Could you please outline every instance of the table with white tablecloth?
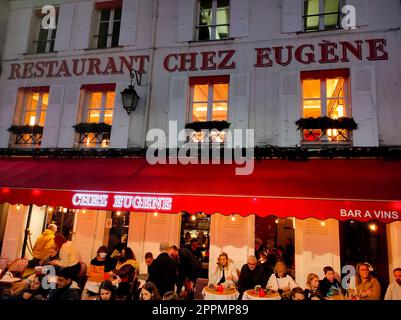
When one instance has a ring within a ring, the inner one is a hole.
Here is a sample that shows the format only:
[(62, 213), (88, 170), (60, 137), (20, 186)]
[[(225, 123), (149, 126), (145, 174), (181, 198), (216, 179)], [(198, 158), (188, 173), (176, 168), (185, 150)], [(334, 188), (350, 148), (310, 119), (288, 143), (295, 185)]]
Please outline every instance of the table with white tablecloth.
[(257, 293), (256, 293), (254, 289), (250, 289), (250, 290), (245, 291), (243, 295), (242, 300), (281, 300), (279, 293), (267, 293), (263, 296), (261, 296)]
[(220, 292), (214, 289), (210, 289), (209, 287), (205, 287), (202, 292), (202, 294), (204, 298), (204, 300), (237, 300), (239, 297), (239, 292), (235, 289), (230, 289), (224, 288), (223, 292)]

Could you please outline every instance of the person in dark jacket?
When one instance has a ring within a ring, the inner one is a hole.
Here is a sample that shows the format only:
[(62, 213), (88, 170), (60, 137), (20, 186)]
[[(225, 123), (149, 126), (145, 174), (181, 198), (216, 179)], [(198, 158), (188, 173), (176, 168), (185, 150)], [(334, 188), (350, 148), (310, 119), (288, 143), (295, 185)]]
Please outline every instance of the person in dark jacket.
[(43, 288), (42, 284), (43, 278), (44, 280), (44, 275), (35, 275), (35, 276), (31, 281), (24, 289), (15, 294), (8, 296), (6, 300), (18, 301), (33, 300), (46, 300), (49, 290)]
[(80, 294), (80, 289), (75, 281), (72, 281), (72, 275), (69, 269), (62, 269), (57, 272), (57, 282), (56, 284), (57, 288), (50, 290), (48, 298), (49, 301), (57, 301), (76, 300), (80, 300), (81, 295)]
[(168, 253), (169, 244), (163, 241), (160, 245), (160, 253), (158, 257), (153, 261), (149, 268), (149, 274), (148, 281), (154, 283), (158, 289), (161, 296), (163, 296), (166, 292), (175, 290), (174, 286), (177, 282), (177, 265), (175, 261), (171, 259)]
[(322, 296), (327, 297), (332, 296), (335, 290), (339, 290), (338, 291), (342, 290), (342, 288), (341, 284), (335, 277), (335, 273), (333, 268), (329, 266), (324, 267), (325, 278), (322, 280), (320, 280), (319, 288), (319, 292), (320, 292)]
[[(178, 249), (175, 245), (169, 247), (169, 254), (172, 259), (177, 263), (177, 294), (185, 296), (189, 300), (194, 300), (194, 289), (201, 267), (201, 265), (198, 259), (193, 253), (192, 251), (185, 247)], [(183, 293), (182, 290), (183, 285), (185, 287), (185, 291)]]
[(252, 289), (257, 285), (259, 285), (263, 288), (265, 288), (267, 283), (267, 278), (264, 270), (262, 266), (258, 264), (257, 260), (255, 256), (249, 256), (246, 264), (242, 267), (238, 283), (238, 290), (241, 295), (247, 290)]

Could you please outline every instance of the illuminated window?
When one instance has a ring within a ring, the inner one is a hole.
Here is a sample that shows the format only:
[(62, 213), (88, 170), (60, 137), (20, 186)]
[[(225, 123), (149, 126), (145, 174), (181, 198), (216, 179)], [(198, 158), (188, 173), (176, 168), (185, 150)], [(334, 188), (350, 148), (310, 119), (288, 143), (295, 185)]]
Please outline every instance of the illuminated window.
[(97, 91), (89, 93), (89, 104), (87, 108), (87, 117), (86, 122), (91, 123), (101, 123), (112, 124), (113, 118), (113, 113), (115, 97), (115, 91)]
[(37, 92), (28, 90), (24, 95), (24, 99), (23, 108), (24, 111), (23, 122), (24, 125), (31, 125), (29, 126), (39, 125), (43, 127), (45, 124), (46, 113), (48, 104), (48, 100), (49, 92)]
[(104, 48), (117, 47), (119, 44), (120, 29), (121, 21), (121, 15), (122, 11), (121, 8), (115, 8), (111, 9), (111, 8), (98, 10), (99, 17), (98, 24), (98, 34), (94, 36), (97, 40), (96, 48)]
[(197, 32), (197, 40), (217, 40), (224, 39), (229, 37), (229, 27), (230, 13), (229, 0), (199, 0), (198, 3), (198, 25), (196, 26)]
[[(302, 84), (302, 98), (303, 118), (311, 118), (328, 117), (334, 119), (345, 117), (350, 117), (349, 98), (349, 88), (348, 69), (335, 70), (310, 72), (301, 72)], [(330, 140), (336, 141), (341, 140), (346, 140), (345, 131), (341, 132), (335, 129), (330, 129), (325, 132)], [(316, 138), (322, 135), (322, 130), (317, 129), (313, 131), (306, 130), (307, 138), (304, 131), (304, 139), (309, 141), (320, 140)]]
[(212, 77), (204, 79), (202, 76), (197, 83), (197, 78), (191, 78), (191, 115), (190, 122), (203, 121), (218, 121), (227, 120), (228, 110), (228, 96), (229, 90), (228, 77)]
[(306, 32), (323, 30), (338, 29), (341, 27), (341, 14), (342, 0), (304, 0), (304, 29)]

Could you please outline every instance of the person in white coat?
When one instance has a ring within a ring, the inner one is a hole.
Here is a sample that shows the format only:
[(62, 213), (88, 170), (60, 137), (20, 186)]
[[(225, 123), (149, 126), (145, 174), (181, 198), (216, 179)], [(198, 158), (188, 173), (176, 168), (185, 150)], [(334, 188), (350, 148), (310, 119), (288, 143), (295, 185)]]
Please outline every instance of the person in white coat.
[(230, 283), (235, 285), (238, 281), (238, 271), (234, 263), (229, 260), (227, 253), (224, 252), (219, 255), (216, 269), (211, 278), (209, 282), (216, 286), (220, 284), (227, 287)]
[(393, 274), (395, 279), (395, 283), (391, 283), (388, 288), (386, 292), (384, 300), (401, 300), (401, 268), (396, 268), (395, 270), (394, 268)]
[(282, 262), (277, 262), (274, 269), (274, 272), (270, 277), (267, 284), (267, 289), (278, 292), (288, 293), (293, 289), (300, 286), (294, 281), (294, 280), (291, 276), (286, 273), (286, 267), (284, 263)]

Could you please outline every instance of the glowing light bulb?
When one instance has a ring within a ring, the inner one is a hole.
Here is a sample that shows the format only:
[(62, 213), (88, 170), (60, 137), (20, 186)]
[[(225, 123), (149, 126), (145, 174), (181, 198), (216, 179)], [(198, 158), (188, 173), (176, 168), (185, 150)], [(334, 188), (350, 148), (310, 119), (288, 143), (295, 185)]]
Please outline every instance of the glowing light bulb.
[(63, 213), (67, 213), (68, 211), (68, 209), (67, 208), (63, 208)]
[(371, 223), (369, 226), (369, 229), (374, 232), (375, 231), (377, 230), (377, 225), (375, 223)]
[(120, 216), (121, 214), (120, 210), (119, 212), (118, 210), (116, 213), (117, 216)]
[(21, 206), (18, 204), (16, 207), (17, 210), (20, 210)]
[(231, 217), (231, 221), (236, 221), (236, 217), (234, 215)]
[(87, 210), (83, 209), (82, 212), (84, 214), (87, 212), (85, 211)]
[(196, 219), (196, 215), (192, 215), (191, 218), (192, 221), (195, 221)]
[(156, 212), (154, 212), (153, 216), (156, 217), (158, 216), (158, 213)]
[(31, 116), (29, 121), (29, 125), (32, 126), (36, 125), (35, 124), (36, 118), (36, 116)]
[(321, 221), (321, 223), (320, 223), (323, 228), (326, 224), (326, 222), (325, 221)]
[(54, 211), (53, 210), (53, 207), (49, 207), (48, 210), (50, 212)]

